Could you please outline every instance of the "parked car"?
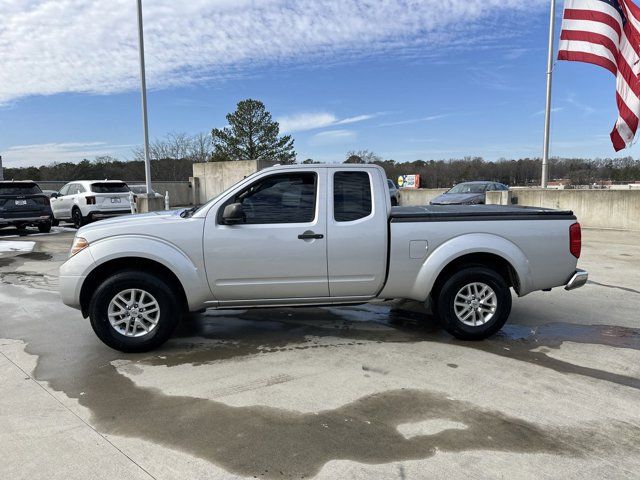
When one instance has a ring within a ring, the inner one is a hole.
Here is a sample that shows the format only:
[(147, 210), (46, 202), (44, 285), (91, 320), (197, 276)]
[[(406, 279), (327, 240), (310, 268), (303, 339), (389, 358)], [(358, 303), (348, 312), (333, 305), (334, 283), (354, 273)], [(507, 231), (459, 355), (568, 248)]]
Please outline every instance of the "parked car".
[(398, 206), (400, 202), (400, 192), (396, 185), (394, 181), (390, 179), (387, 179), (387, 183), (389, 188), (389, 192), (392, 206)]
[(0, 228), (10, 226), (15, 226), (19, 229), (24, 229), (28, 226), (36, 226), (41, 233), (45, 233), (51, 231), (52, 221), (52, 213), (49, 199), (35, 182), (29, 181), (0, 181)]
[(385, 172), (377, 165), (293, 165), (272, 167), (254, 173), (204, 205), (184, 210), (159, 212), (103, 221), (81, 228), (75, 236), (69, 259), (60, 268), (60, 291), (64, 304), (80, 309), (104, 344), (124, 352), (146, 351), (159, 346), (170, 337), (184, 312), (208, 309), (356, 304), (375, 299), (405, 298), (427, 303), (448, 332), (461, 339), (482, 339), (501, 329), (511, 310), (511, 288), (520, 296), (562, 285), (568, 290), (585, 285), (588, 273), (576, 269), (581, 247), (580, 226), (572, 212), (517, 206), (439, 206), (391, 208)]
[(456, 205), (485, 204), (485, 196), (487, 191), (502, 190), (509, 190), (508, 186), (497, 182), (481, 181), (474, 181), (472, 182), (466, 182), (458, 184), (453, 187), (448, 191), (431, 200), (430, 205)]
[(126, 183), (116, 180), (104, 180), (102, 181), (79, 181), (71, 182), (62, 187), (58, 193), (51, 195), (51, 206), (56, 223), (62, 220), (72, 221), (75, 227), (78, 228), (92, 221), (131, 213), (130, 200), (129, 201), (130, 190)]

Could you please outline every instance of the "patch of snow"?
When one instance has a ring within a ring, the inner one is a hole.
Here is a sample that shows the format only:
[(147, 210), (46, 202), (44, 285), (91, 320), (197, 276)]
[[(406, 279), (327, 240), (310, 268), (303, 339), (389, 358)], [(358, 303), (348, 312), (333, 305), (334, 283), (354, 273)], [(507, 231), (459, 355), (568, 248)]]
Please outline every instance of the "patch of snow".
[(23, 253), (28, 253), (32, 252), (34, 248), (36, 243), (33, 241), (14, 241), (0, 240), (0, 256), (5, 253), (12, 253), (16, 252)]

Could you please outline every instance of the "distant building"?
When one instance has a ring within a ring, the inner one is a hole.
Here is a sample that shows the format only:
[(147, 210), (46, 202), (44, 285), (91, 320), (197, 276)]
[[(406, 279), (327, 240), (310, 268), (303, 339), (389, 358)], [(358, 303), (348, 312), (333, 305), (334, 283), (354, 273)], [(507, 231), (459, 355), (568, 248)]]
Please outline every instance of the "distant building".
[(570, 187), (572, 183), (570, 179), (557, 179), (559, 180), (549, 181), (548, 184), (548, 188), (560, 189), (564, 189)]

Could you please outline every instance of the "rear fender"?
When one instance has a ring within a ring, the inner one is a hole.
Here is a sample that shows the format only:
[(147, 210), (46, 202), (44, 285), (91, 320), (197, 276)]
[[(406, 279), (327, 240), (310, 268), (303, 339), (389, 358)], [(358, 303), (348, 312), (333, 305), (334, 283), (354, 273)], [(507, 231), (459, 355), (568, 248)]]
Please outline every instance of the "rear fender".
[(429, 255), (419, 271), (409, 297), (424, 301), (431, 291), (439, 274), (453, 261), (462, 256), (475, 253), (483, 253), (492, 254), (501, 257), (511, 265), (517, 276), (520, 297), (532, 291), (532, 277), (528, 259), (519, 247), (512, 242), (498, 235), (475, 233), (456, 237), (440, 245)]

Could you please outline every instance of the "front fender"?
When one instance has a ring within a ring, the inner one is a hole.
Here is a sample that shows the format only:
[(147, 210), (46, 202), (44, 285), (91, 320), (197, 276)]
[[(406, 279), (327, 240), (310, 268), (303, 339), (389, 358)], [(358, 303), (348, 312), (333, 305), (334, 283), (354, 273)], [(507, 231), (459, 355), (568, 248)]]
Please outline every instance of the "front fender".
[(419, 271), (412, 289), (412, 298), (424, 299), (425, 295), (431, 291), (438, 276), (448, 264), (462, 256), (475, 253), (484, 253), (493, 254), (507, 260), (516, 273), (519, 285), (519, 295), (521, 296), (532, 291), (532, 275), (528, 259), (519, 247), (512, 242), (498, 235), (479, 233), (456, 237), (440, 245), (429, 255)]
[(92, 242), (88, 248), (95, 262), (84, 274), (79, 274), (85, 276), (99, 266), (112, 260), (129, 257), (148, 259), (160, 263), (174, 273), (180, 282), (186, 294), (189, 310), (198, 310), (208, 301), (212, 300), (212, 294), (207, 283), (204, 268), (196, 265), (189, 256), (175, 245), (160, 238), (141, 235), (120, 235), (109, 237)]

